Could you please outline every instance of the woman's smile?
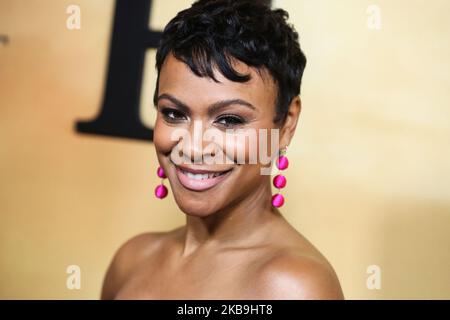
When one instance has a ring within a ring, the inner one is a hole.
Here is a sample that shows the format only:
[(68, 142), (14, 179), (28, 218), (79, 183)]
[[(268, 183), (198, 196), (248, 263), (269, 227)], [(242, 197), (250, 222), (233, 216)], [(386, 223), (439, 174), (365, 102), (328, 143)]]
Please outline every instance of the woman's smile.
[(177, 178), (181, 185), (190, 190), (197, 191), (204, 191), (214, 187), (214, 186), (218, 185), (228, 178), (233, 170), (233, 168), (217, 171), (201, 169), (192, 168), (192, 167), (179, 166), (175, 166)]

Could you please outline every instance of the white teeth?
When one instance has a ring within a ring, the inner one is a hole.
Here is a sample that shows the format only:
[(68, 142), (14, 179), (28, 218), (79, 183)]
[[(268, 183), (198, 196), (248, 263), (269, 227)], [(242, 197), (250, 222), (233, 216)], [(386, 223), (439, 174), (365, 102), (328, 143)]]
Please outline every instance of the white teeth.
[(220, 175), (221, 173), (203, 174), (194, 174), (190, 172), (184, 171), (182, 172), (190, 178), (190, 179), (199, 180), (210, 179)]

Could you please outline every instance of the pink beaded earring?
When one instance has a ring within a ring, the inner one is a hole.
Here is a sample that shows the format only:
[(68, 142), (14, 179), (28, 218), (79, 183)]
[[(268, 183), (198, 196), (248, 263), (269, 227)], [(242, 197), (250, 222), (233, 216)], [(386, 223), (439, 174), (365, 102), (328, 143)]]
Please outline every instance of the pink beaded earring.
[(164, 171), (162, 167), (158, 167), (157, 172), (158, 177), (162, 178), (161, 179), (161, 184), (156, 187), (155, 190), (155, 196), (160, 199), (162, 199), (166, 197), (168, 193), (168, 189), (167, 188), (164, 184), (164, 179), (167, 178)]
[(283, 196), (283, 195), (280, 194), (280, 189), (284, 188), (286, 185), (287, 181), (286, 177), (281, 174), (280, 175), (280, 170), (284, 170), (288, 168), (289, 163), (288, 159), (285, 155), (287, 150), (287, 147), (283, 148), (285, 149), (279, 151), (279, 155), (277, 160), (276, 161), (276, 165), (278, 169), (278, 173), (277, 174), (273, 179), (273, 185), (278, 189), (278, 193), (274, 194), (272, 197), (272, 205), (277, 208), (282, 206), (283, 205), (285, 200)]

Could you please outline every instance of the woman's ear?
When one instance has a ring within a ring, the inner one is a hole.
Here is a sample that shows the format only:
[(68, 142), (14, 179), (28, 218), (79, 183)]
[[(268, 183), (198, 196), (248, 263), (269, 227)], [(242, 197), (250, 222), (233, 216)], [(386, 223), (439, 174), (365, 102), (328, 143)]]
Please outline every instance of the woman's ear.
[(283, 125), (282, 125), (280, 137), (280, 148), (282, 148), (289, 145), (292, 138), (295, 132), (301, 111), (301, 100), (299, 96), (295, 96), (291, 101), (288, 110), (287, 116)]

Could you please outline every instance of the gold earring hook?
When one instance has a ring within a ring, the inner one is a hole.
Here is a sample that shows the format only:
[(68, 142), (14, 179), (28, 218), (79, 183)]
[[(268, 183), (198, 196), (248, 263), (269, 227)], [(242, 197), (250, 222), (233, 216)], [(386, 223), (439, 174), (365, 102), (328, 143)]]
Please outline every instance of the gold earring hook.
[(284, 147), (279, 150), (279, 155), (282, 156), (280, 155), (285, 155), (287, 152), (287, 146)]

